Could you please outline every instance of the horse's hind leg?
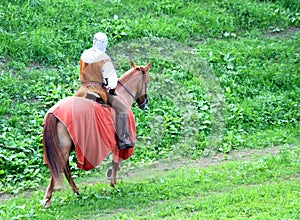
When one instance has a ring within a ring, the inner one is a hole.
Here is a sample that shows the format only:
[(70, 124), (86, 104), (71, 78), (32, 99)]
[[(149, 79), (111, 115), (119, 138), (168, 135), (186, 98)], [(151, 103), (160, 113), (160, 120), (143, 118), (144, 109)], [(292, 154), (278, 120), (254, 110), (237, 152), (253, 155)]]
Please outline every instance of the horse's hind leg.
[[(46, 208), (50, 206), (52, 194), (54, 189), (55, 183), (54, 179), (51, 175), (50, 179), (49, 184), (46, 191), (44, 198), (43, 207)], [(76, 185), (71, 176), (70, 168), (69, 166), (69, 162), (67, 159), (67, 163), (66, 166), (64, 170), (64, 173), (69, 183), (72, 188), (73, 192), (79, 195), (77, 186)]]
[(72, 150), (73, 142), (65, 126), (60, 122), (57, 123), (58, 138), (59, 146), (65, 161), (64, 173), (69, 183), (72, 188), (73, 192), (78, 194), (78, 189), (71, 175), (69, 163), (69, 158), (71, 150)]
[(78, 189), (71, 175), (69, 163), (69, 161), (67, 161), (67, 164), (65, 170), (64, 168), (64, 173), (69, 183), (72, 188), (73, 192), (77, 194), (78, 196), (79, 194)]
[(52, 194), (54, 187), (54, 179), (51, 175), (50, 180), (50, 181), (45, 194), (44, 198), (43, 207), (46, 208), (50, 206)]
[(68, 160), (69, 160), (70, 153), (72, 149), (73, 142), (64, 124), (59, 121), (51, 114), (47, 115), (47, 120), (44, 126), (43, 141), (43, 145), (44, 151), (48, 161), (48, 165), (50, 169), (51, 176), (49, 185), (45, 194), (44, 201), (44, 207), (48, 207), (50, 204), (50, 202), (55, 183), (59, 179), (61, 171), (65, 171), (64, 172), (73, 190), (73, 191), (77, 193), (78, 189), (75, 184), (71, 176)]

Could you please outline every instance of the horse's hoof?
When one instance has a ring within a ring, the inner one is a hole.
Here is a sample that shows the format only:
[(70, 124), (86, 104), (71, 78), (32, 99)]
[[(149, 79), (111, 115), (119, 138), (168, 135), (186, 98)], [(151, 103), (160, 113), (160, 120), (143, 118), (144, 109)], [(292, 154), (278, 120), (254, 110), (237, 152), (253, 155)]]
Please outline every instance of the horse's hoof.
[(114, 188), (115, 188), (116, 183), (116, 179), (112, 178), (111, 177), (110, 186)]
[(49, 207), (51, 205), (51, 201), (48, 199), (47, 199), (43, 202), (42, 206), (43, 204), (43, 208), (45, 208), (45, 209)]
[(106, 178), (107, 180), (111, 180), (112, 172), (112, 168), (108, 168), (110, 169), (107, 169), (106, 174)]

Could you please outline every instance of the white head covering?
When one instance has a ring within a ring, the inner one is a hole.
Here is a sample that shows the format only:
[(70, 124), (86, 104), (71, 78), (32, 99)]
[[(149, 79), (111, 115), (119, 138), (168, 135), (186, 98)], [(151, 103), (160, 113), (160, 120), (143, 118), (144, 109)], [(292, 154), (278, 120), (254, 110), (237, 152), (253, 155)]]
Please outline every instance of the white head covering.
[(84, 62), (88, 63), (92, 63), (97, 62), (106, 58), (107, 56), (105, 53), (108, 42), (108, 39), (106, 34), (101, 32), (99, 32), (95, 34), (93, 40), (93, 44), (92, 48), (85, 50), (81, 56), (81, 58)]
[(96, 52), (96, 50), (100, 50), (101, 52), (105, 52), (106, 50), (106, 49), (108, 43), (108, 39), (106, 34), (101, 32), (99, 32), (94, 35), (93, 44), (93, 48)]

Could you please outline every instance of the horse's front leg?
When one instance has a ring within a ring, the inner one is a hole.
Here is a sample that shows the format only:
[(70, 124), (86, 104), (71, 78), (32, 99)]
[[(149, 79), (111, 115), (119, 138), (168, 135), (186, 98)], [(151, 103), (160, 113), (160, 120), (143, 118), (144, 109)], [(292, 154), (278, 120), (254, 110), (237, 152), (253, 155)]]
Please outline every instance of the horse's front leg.
[(110, 186), (113, 187), (115, 186), (116, 182), (117, 175), (117, 171), (119, 171), (121, 167), (121, 162), (118, 162), (112, 161), (112, 172), (110, 180)]

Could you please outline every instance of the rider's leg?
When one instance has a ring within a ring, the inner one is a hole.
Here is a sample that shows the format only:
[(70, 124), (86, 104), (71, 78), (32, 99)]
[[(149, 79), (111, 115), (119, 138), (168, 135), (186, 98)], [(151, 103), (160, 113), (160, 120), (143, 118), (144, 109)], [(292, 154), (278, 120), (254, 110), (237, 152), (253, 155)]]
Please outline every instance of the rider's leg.
[(109, 104), (115, 109), (116, 113), (116, 132), (118, 145), (119, 149), (127, 149), (133, 147), (135, 144), (130, 137), (128, 138), (127, 124), (128, 118), (128, 107), (120, 100), (118, 96), (109, 94), (107, 94), (108, 100), (108, 104)]

